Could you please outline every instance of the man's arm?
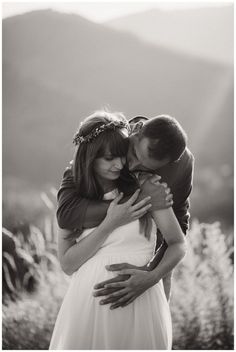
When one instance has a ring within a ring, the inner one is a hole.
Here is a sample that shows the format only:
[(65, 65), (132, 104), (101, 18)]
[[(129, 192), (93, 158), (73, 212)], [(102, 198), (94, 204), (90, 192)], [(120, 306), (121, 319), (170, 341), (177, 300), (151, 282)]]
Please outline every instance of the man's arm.
[(174, 202), (173, 209), (176, 216), (178, 220), (184, 234), (186, 235), (189, 227), (189, 217), (190, 219), (189, 208), (190, 204), (189, 199), (190, 194), (192, 190), (193, 175), (194, 167), (194, 158), (190, 151), (187, 150), (187, 156), (186, 160), (181, 167), (184, 171), (183, 176), (179, 179), (177, 183), (173, 185), (172, 190), (174, 197)]
[(57, 215), (58, 224), (60, 228), (73, 229), (77, 228), (80, 232), (84, 228), (90, 228), (98, 226), (104, 219), (106, 215), (110, 202), (108, 201), (95, 201), (84, 198), (80, 196), (75, 184), (72, 173), (72, 168), (68, 167), (64, 173), (62, 181), (57, 197), (58, 200)]
[[(90, 200), (83, 198), (80, 196), (73, 179), (72, 170), (70, 166), (64, 173), (62, 182), (58, 194), (58, 198), (57, 219), (60, 228), (71, 229), (77, 229), (80, 231), (85, 228), (97, 227), (105, 218), (110, 201), (102, 201)], [(152, 198), (152, 210), (161, 209), (170, 206), (166, 200), (165, 188), (161, 184), (157, 185), (152, 184), (152, 181), (146, 180), (142, 186), (140, 194), (136, 202), (138, 202), (151, 194)], [(130, 197), (124, 197), (123, 202), (127, 200)]]

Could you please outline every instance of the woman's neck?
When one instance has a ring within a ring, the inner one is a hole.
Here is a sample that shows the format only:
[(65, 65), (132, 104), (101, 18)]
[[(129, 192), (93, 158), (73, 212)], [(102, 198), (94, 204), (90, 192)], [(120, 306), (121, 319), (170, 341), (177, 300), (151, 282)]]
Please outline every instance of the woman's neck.
[(103, 190), (104, 194), (109, 192), (116, 188), (116, 182), (112, 180), (103, 180), (105, 179), (99, 181), (99, 182)]

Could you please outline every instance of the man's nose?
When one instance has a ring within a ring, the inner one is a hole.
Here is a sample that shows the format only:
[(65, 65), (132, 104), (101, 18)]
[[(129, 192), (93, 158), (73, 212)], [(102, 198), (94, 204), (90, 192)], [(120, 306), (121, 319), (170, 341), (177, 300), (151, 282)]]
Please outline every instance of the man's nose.
[(139, 160), (138, 160), (134, 158), (131, 157), (133, 156), (130, 156), (127, 158), (128, 160), (127, 159), (128, 163), (128, 167), (130, 171), (132, 171), (136, 169), (138, 169), (136, 168), (140, 165)]

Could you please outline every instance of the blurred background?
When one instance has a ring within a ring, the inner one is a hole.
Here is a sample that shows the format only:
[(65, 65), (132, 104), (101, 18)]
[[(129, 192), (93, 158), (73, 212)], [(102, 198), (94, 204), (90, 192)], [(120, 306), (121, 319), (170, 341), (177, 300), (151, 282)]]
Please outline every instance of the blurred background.
[[(189, 235), (189, 254), (177, 269), (172, 300), (172, 312), (174, 327), (174, 349), (233, 349), (233, 267), (233, 120), (234, 116), (233, 41), (233, 2), (191, 3), (164, 3), (154, 2), (3, 3), (2, 39), (3, 121), (2, 125), (3, 197), (3, 349), (47, 349), (52, 329), (68, 280), (61, 272), (56, 256), (56, 226), (55, 219), (56, 193), (64, 170), (73, 155), (72, 137), (80, 122), (93, 111), (105, 107), (113, 111), (122, 111), (128, 119), (136, 115), (154, 116), (165, 113), (173, 116), (182, 124), (188, 135), (188, 145), (195, 157), (194, 185), (191, 197), (191, 229)], [(23, 321), (21, 330), (15, 325)]]

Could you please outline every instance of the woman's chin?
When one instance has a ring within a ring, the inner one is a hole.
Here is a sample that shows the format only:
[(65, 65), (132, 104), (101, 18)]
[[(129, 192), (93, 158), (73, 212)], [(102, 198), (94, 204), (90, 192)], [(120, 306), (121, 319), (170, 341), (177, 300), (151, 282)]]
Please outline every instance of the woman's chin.
[(109, 175), (109, 179), (111, 180), (115, 180), (119, 178), (120, 176), (120, 172), (114, 173), (116, 172), (112, 173)]

